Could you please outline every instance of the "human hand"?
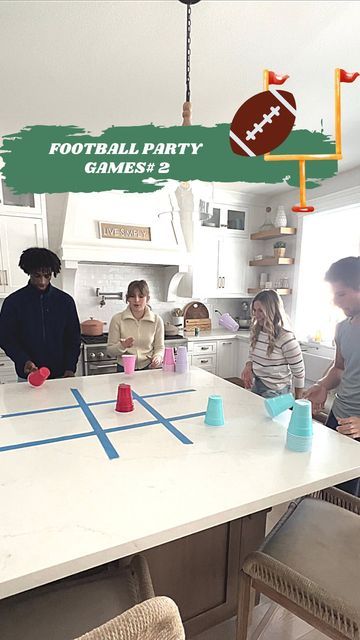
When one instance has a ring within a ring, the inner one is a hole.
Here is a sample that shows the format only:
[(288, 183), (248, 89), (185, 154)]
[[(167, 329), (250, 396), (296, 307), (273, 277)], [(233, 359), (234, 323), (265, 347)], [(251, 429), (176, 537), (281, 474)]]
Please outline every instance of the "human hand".
[(321, 411), (324, 407), (327, 397), (328, 392), (326, 388), (322, 384), (318, 383), (309, 388), (303, 395), (304, 399), (311, 400), (313, 413), (317, 413)]
[(253, 385), (253, 377), (252, 366), (251, 362), (248, 362), (243, 370), (241, 374), (241, 379), (242, 379), (244, 383), (245, 389), (251, 389)]
[(74, 377), (75, 377), (75, 373), (74, 372), (70, 370), (66, 370), (63, 375), (63, 378)]
[(295, 399), (302, 399), (304, 395), (304, 390), (303, 388), (299, 388), (295, 387), (294, 391), (295, 395)]
[(159, 356), (155, 356), (154, 358), (153, 356), (151, 363), (150, 362), (150, 367), (151, 369), (160, 367), (162, 362), (162, 358)]
[(130, 348), (133, 346), (134, 342), (134, 338), (133, 337), (129, 337), (125, 339), (121, 339), (120, 342), (122, 346), (122, 347), (126, 348)]
[(355, 439), (360, 437), (360, 416), (353, 416), (346, 418), (337, 418), (339, 425), (336, 430), (340, 433), (347, 436)]
[(24, 372), (26, 375), (27, 376), (32, 372), (38, 370), (38, 368), (33, 362), (29, 360), (28, 362), (27, 360), (24, 366)]

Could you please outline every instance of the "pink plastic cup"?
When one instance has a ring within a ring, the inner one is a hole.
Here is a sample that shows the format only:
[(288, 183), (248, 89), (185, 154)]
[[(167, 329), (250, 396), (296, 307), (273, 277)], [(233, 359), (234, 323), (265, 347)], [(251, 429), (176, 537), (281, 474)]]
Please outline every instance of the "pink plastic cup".
[(50, 370), (46, 367), (40, 367), (38, 370), (34, 371), (29, 374), (27, 379), (30, 385), (34, 387), (38, 387), (41, 386), (50, 375)]
[(174, 349), (171, 347), (165, 347), (164, 357), (163, 362), (163, 370), (166, 371), (170, 372), (174, 372), (175, 368), (175, 362)]
[(125, 374), (130, 374), (134, 373), (135, 369), (136, 359), (136, 355), (128, 354), (124, 354), (122, 357), (122, 362), (124, 369)]

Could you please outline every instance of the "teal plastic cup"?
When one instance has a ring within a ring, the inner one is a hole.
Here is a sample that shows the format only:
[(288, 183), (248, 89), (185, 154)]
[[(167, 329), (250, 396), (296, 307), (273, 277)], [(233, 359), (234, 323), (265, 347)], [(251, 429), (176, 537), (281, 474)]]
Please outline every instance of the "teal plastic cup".
[(295, 400), (292, 413), (288, 428), (288, 433), (294, 436), (307, 437), (311, 437), (313, 433), (312, 421), (311, 402), (308, 400), (299, 400)]
[(209, 426), (223, 426), (224, 422), (223, 401), (221, 396), (217, 395), (211, 395), (208, 399), (208, 403), (205, 418), (205, 424)]
[(288, 432), (286, 442), (286, 448), (292, 451), (299, 452), (305, 452), (311, 450), (312, 442), (312, 436), (305, 437), (303, 436), (297, 436), (292, 434)]
[(290, 392), (289, 394), (284, 394), (270, 398), (265, 399), (265, 407), (267, 412), (272, 419), (284, 411), (293, 407), (295, 401), (293, 396)]

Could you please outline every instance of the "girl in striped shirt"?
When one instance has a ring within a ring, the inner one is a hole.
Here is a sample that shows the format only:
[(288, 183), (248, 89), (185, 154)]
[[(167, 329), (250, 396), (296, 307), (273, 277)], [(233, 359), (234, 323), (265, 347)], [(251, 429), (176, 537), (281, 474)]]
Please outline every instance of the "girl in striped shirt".
[(252, 301), (252, 312), (253, 316), (251, 328), (249, 358), (241, 375), (246, 389), (250, 389), (255, 393), (264, 397), (272, 397), (290, 392), (293, 383), (295, 395), (297, 399), (302, 397), (305, 378), (304, 362), (299, 344), (291, 330), (286, 327), (287, 321), (282, 301), (275, 290), (265, 290), (258, 293)]

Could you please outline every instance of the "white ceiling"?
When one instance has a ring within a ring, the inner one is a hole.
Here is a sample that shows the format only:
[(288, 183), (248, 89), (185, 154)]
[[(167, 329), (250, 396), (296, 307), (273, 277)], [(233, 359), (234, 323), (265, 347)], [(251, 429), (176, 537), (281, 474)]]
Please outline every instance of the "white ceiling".
[[(4, 1), (0, 3), (0, 135), (17, 131), (25, 125), (77, 124), (95, 134), (112, 125), (139, 125), (150, 123), (167, 126), (181, 123), (181, 109), (184, 98), (185, 23), (186, 7), (177, 0), (85, 1), (75, 2)], [(212, 125), (230, 121), (242, 102), (262, 89), (262, 72), (265, 67), (291, 76), (284, 88), (294, 92), (298, 108), (297, 127), (333, 134), (333, 69), (338, 66), (350, 71), (360, 70), (360, 1), (250, 2), (239, 0), (202, 0), (193, 7), (191, 80), (194, 124)], [(343, 84), (342, 119), (344, 160), (339, 165), (340, 172), (360, 165), (360, 79), (353, 84)], [(267, 188), (262, 189), (272, 192), (280, 187)]]

